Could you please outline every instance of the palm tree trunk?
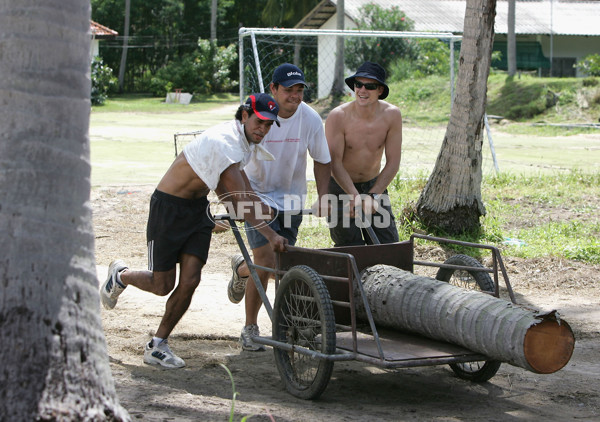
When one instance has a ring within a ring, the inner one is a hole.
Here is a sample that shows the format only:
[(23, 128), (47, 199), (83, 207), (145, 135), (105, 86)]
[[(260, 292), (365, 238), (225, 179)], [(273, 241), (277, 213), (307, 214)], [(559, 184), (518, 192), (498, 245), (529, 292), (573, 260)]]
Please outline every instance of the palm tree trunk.
[(485, 208), (481, 199), (482, 132), (486, 101), (487, 81), (489, 73), (494, 32), (494, 24), (496, 0), (467, 0), (463, 40), (460, 55), (456, 94), (444, 140), (433, 171), (416, 205), (417, 214), (427, 226), (440, 228), (450, 234), (456, 234), (477, 229), (480, 227), (479, 217), (485, 214)]
[[(460, 345), (495, 360), (509, 363), (537, 373), (553, 373), (565, 366), (572, 354), (575, 340), (569, 325), (560, 319), (556, 313), (540, 314), (482, 292), (460, 288), (448, 283), (420, 276), (386, 265), (378, 265), (365, 269), (361, 275), (364, 290), (375, 322), (383, 326), (415, 332), (430, 338)], [(357, 315), (366, 320), (365, 307), (357, 306)], [(362, 299), (357, 298), (355, 303), (362, 304)]]
[(88, 133), (90, 106), (90, 0), (49, 0), (42, 7), (37, 0), (0, 0), (0, 36), (3, 59), (0, 63), (0, 89), (3, 99), (0, 103), (0, 230), (1, 257), (0, 262), (0, 341), (2, 345), (0, 361), (0, 419), (10, 421), (55, 420), (129, 420), (127, 412), (119, 406), (113, 382), (101, 323), (94, 256), (94, 239), (90, 201), (90, 157)]

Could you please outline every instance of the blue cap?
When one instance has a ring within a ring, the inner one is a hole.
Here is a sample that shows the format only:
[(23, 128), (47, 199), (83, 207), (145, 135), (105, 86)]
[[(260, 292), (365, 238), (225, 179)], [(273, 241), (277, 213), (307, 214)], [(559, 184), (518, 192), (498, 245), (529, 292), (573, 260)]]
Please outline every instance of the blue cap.
[(279, 110), (279, 106), (273, 98), (267, 94), (263, 93), (256, 93), (249, 96), (245, 104), (250, 106), (259, 119), (264, 120), (272, 120), (276, 122), (279, 127), (279, 122), (277, 116)]
[(302, 84), (306, 87), (308, 87), (305, 80), (304, 72), (298, 67), (292, 64), (286, 63), (281, 65), (276, 68), (273, 74), (272, 82), (277, 83), (285, 87), (289, 87), (298, 84)]

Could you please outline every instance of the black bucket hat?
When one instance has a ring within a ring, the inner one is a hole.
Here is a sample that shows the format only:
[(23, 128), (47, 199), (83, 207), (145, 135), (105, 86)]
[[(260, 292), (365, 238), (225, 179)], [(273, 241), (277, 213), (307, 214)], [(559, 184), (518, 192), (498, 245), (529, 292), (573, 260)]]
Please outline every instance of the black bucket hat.
[(384, 99), (388, 96), (389, 92), (389, 88), (385, 82), (386, 77), (386, 73), (383, 67), (376, 63), (366, 61), (357, 70), (355, 74), (345, 79), (346, 83), (351, 90), (354, 90), (354, 82), (356, 77), (363, 77), (373, 79), (377, 81), (384, 87), (384, 91), (379, 97), (379, 99)]

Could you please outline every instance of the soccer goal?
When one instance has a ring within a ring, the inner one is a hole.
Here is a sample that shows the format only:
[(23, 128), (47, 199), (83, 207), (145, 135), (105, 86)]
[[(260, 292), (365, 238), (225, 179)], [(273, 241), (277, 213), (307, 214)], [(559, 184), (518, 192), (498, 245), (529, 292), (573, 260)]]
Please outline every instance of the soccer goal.
[[(302, 68), (310, 85), (308, 92), (311, 100), (327, 97), (333, 85), (335, 73), (336, 41), (338, 36), (343, 37), (345, 42), (363, 38), (394, 38), (400, 40), (437, 39), (449, 44), (450, 71), (448, 77), (452, 82), (454, 78), (454, 43), (460, 41), (462, 37), (447, 33), (353, 30), (258, 28), (240, 28), (239, 37), (240, 101), (253, 92), (263, 92), (268, 85), (274, 69), (279, 65), (286, 62), (295, 64)], [(356, 69), (348, 69), (347, 75)]]
[[(345, 55), (349, 54), (347, 46), (360, 40), (388, 38), (402, 40), (436, 39), (448, 44), (450, 70), (447, 75), (450, 95), (448, 104), (452, 103), (456, 73), (455, 59), (462, 37), (449, 33), (381, 31), (318, 29), (246, 28), (240, 28), (239, 33), (239, 46), (240, 102), (243, 102), (248, 95), (255, 92), (266, 92), (275, 68), (285, 62), (298, 65), (304, 72), (309, 86), (305, 93), (305, 101), (310, 103), (329, 96), (334, 82), (336, 69), (336, 42), (338, 36), (344, 37)], [(399, 105), (403, 114), (403, 148), (401, 172), (409, 171), (413, 174), (427, 172), (432, 170), (444, 136), (447, 124), (437, 125), (422, 121), (412, 116)], [(493, 147), (489, 125), (483, 135), (490, 142), (484, 142), (483, 173), (490, 173), (497, 169), (497, 163), (492, 159)], [(357, 69), (344, 69), (344, 77), (351, 74)], [(447, 111), (450, 116), (450, 104)]]
[(179, 153), (183, 150), (183, 147), (195, 139), (203, 133), (203, 129), (198, 131), (186, 132), (174, 133), (174, 147), (175, 157), (177, 157)]

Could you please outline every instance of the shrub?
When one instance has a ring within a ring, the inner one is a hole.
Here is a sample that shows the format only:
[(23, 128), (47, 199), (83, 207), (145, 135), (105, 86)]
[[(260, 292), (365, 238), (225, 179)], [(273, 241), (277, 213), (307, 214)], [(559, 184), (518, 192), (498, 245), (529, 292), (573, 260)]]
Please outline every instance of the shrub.
[(582, 72), (589, 76), (600, 76), (600, 54), (593, 54), (587, 56), (581, 61), (576, 64), (576, 68)]
[[(365, 61), (376, 62), (386, 69), (386, 72), (390, 73), (390, 65), (399, 59), (412, 59), (416, 58), (415, 42), (409, 39), (395, 38), (357, 37), (346, 42), (344, 55), (346, 67), (354, 71)], [(414, 28), (414, 24), (396, 5), (386, 9), (371, 3), (362, 6), (359, 10), (361, 18), (357, 21), (358, 30), (409, 31)]]
[(389, 71), (391, 80), (398, 81), (408, 79), (417, 79), (432, 75), (442, 75), (447, 76), (450, 72), (450, 53), (449, 46), (445, 43), (436, 39), (420, 39), (415, 41), (414, 50), (416, 54), (416, 58), (412, 60), (400, 58), (391, 64)]
[(230, 77), (230, 70), (233, 64), (237, 59), (237, 48), (234, 43), (226, 47), (219, 47), (215, 42), (199, 39), (198, 44), (198, 49), (192, 53), (184, 56), (179, 59), (172, 61), (158, 71), (151, 81), (151, 89), (154, 95), (163, 96), (173, 88), (196, 94), (207, 94), (233, 91), (235, 84)]
[(117, 85), (117, 78), (114, 77), (112, 73), (112, 69), (103, 63), (103, 60), (99, 57), (94, 57), (91, 64), (91, 103), (94, 105), (102, 105), (108, 97), (108, 93), (113, 91), (113, 90)]

